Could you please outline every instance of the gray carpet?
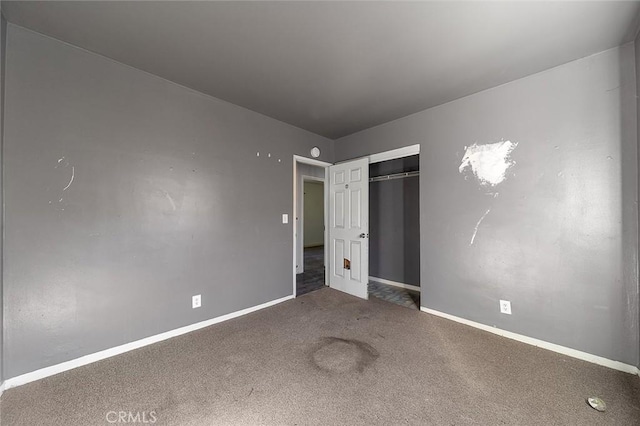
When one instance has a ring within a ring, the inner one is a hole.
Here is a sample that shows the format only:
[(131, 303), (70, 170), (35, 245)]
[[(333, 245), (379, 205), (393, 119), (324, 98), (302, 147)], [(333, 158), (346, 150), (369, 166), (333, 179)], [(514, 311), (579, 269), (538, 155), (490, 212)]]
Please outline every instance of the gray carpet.
[[(425, 425), (640, 425), (640, 378), (574, 359), (376, 299), (365, 301), (325, 288), (280, 305), (4, 392), (0, 406), (2, 425), (107, 425), (106, 416), (111, 410), (138, 413), (153, 411), (156, 425), (372, 425), (420, 424)], [(599, 395), (609, 405), (606, 413), (596, 412), (585, 403), (585, 397)]]

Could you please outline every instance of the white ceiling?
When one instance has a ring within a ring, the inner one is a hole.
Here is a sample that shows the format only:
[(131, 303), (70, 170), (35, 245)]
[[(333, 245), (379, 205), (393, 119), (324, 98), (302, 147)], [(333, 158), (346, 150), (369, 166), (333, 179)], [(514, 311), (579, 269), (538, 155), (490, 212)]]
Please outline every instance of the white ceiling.
[(640, 2), (599, 2), (330, 2), (59, 2), (3, 2), (2, 11), (8, 21), (101, 54), (183, 85), (333, 139), (492, 87), (616, 46), (633, 39)]

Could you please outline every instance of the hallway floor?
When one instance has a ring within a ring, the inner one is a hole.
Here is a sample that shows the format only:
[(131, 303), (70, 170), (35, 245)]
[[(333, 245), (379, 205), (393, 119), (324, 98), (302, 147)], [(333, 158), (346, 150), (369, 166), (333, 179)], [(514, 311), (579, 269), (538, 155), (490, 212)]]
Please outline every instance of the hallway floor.
[(296, 275), (296, 295), (300, 296), (325, 287), (324, 253), (324, 246), (318, 246), (316, 247), (304, 248), (304, 272)]

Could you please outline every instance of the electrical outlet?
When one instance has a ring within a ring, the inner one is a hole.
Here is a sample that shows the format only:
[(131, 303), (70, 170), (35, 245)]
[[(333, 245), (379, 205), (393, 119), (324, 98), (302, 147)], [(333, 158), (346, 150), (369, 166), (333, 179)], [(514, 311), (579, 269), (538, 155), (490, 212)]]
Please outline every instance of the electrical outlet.
[(502, 313), (511, 315), (512, 314), (511, 310), (511, 306), (510, 301), (502, 300), (500, 300), (500, 312)]
[(196, 295), (192, 296), (192, 307), (193, 309), (201, 307), (201, 295)]
[(282, 214), (282, 222), (283, 224), (287, 224), (288, 222), (288, 214)]

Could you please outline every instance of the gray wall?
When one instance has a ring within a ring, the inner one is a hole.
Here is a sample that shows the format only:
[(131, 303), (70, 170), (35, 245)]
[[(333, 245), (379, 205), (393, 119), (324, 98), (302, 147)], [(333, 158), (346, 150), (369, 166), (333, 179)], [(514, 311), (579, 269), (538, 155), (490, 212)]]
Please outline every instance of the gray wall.
[[(419, 176), (405, 178), (370, 182), (369, 190), (369, 276), (417, 286), (420, 286), (420, 251)], [(407, 171), (414, 171), (418, 169), (419, 156), (415, 156), (372, 164), (370, 168), (370, 177), (381, 176)]]
[[(640, 169), (640, 33), (638, 33), (634, 42), (635, 52), (635, 61), (637, 105), (637, 127), (638, 151), (637, 164)], [(638, 309), (638, 316), (639, 314), (638, 323), (639, 324), (638, 331), (638, 342), (639, 346), (638, 353), (637, 365), (640, 369), (640, 309)], [(638, 175), (638, 190), (639, 190), (636, 201), (640, 200), (640, 172)], [(638, 283), (638, 306), (640, 306), (640, 280)], [(639, 223), (640, 221), (640, 215), (639, 217)]]
[[(3, 206), (3, 187), (2, 183), (3, 169), (2, 155), (3, 151), (4, 119), (4, 104), (5, 92), (4, 88), (5, 74), (6, 33), (7, 25), (6, 21), (0, 13), (0, 206)], [(2, 217), (4, 209), (0, 207), (0, 384), (4, 378), (2, 364), (3, 366), (3, 342), (4, 338), (3, 305), (3, 284), (2, 280), (3, 268), (3, 239), (1, 236), (3, 232), (4, 222)]]
[[(5, 377), (9, 377), (293, 294), (291, 277), (293, 224), (282, 225), (281, 213), (292, 214), (293, 154), (306, 155), (314, 144), (321, 148), (323, 161), (333, 161), (331, 141), (247, 110), (194, 92), (156, 77), (10, 24), (8, 30), (4, 170), (6, 181), (4, 300), (5, 318)], [(202, 294), (202, 308), (191, 310), (191, 295)]]
[(324, 186), (322, 182), (308, 181), (304, 181), (304, 214), (303, 218), (304, 228), (303, 237), (304, 243), (304, 247), (324, 246)]
[[(336, 161), (420, 143), (421, 304), (428, 308), (619, 361), (634, 365), (638, 362), (637, 215), (637, 174), (636, 111), (633, 43), (582, 59), (346, 137), (335, 142)], [(496, 142), (504, 139), (520, 143), (512, 154), (516, 164), (506, 181), (496, 188), (498, 198), (489, 195), (473, 179), (465, 180), (458, 170), (466, 145)], [(498, 299), (511, 300), (513, 315), (499, 314)], [(469, 246), (474, 228), (487, 209), (492, 209), (480, 225), (474, 244)]]

